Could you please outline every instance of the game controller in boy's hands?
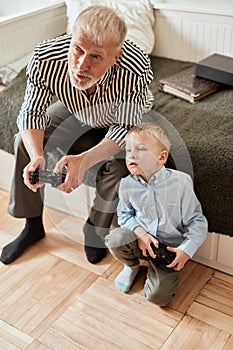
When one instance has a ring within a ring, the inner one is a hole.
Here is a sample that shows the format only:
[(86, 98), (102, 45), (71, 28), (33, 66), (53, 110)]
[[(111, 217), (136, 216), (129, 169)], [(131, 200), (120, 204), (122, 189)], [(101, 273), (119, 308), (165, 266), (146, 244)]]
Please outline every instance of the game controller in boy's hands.
[(166, 245), (160, 242), (159, 243), (158, 249), (152, 242), (151, 246), (156, 257), (155, 258), (149, 257), (149, 259), (154, 261), (156, 263), (162, 265), (168, 265), (175, 259), (176, 255), (176, 253), (168, 250)]
[(36, 169), (35, 171), (30, 174), (30, 182), (31, 184), (35, 184), (39, 182), (43, 183), (47, 183), (51, 184), (52, 187), (56, 187), (62, 184), (65, 180), (66, 175), (65, 173), (57, 174), (53, 172), (49, 171)]

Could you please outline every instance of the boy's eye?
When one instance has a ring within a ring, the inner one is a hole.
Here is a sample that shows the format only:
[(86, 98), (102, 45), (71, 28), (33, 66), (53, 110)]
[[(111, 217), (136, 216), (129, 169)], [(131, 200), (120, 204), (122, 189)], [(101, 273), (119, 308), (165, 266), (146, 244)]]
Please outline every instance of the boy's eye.
[(138, 151), (143, 152), (141, 151), (145, 151), (145, 148), (141, 147), (140, 148), (139, 146)]

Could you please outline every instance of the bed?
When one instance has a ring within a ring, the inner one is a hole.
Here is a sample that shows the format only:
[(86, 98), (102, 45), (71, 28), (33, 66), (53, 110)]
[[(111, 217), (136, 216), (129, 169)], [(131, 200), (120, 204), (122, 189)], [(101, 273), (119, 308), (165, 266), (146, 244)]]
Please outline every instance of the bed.
[[(158, 86), (159, 79), (194, 65), (192, 63), (150, 56), (154, 73), (154, 79), (151, 85), (151, 89), (155, 100), (153, 110), (147, 117), (145, 121), (159, 122), (164, 121), (166, 127), (172, 131), (173, 143), (171, 166), (174, 159), (177, 168), (190, 174), (193, 178), (195, 190), (209, 223), (209, 231), (233, 236), (233, 222), (232, 218), (233, 208), (232, 202), (233, 194), (232, 184), (233, 180), (233, 145), (232, 141), (233, 121), (233, 89), (226, 87), (196, 103), (192, 104), (159, 91)], [(10, 84), (7, 88), (0, 92), (0, 149), (10, 153), (14, 153), (13, 144), (13, 138), (17, 131), (16, 120), (23, 98), (26, 84), (25, 67)], [(85, 178), (86, 185), (94, 186), (90, 171)]]

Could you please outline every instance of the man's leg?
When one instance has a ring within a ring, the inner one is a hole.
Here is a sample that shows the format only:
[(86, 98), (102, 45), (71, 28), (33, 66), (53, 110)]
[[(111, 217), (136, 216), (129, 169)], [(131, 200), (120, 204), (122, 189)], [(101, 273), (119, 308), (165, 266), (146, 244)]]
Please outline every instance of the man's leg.
[[(24, 183), (22, 175), (24, 167), (29, 163), (30, 159), (19, 134), (15, 138), (15, 168), (11, 188), (10, 199), (8, 209), (9, 214), (17, 218), (26, 218), (26, 222), (25, 227), (19, 236), (12, 242), (3, 248), (0, 260), (5, 264), (9, 264), (15, 260), (32, 244), (43, 238), (45, 235), (42, 219), (43, 205), (43, 198), (44, 190), (42, 188), (35, 193), (27, 188)], [(47, 112), (53, 114), (53, 122), (49, 129), (46, 130), (45, 141), (49, 139), (50, 135), (54, 129), (61, 123), (63, 119), (69, 117), (70, 113), (61, 105), (52, 106)]]
[(0, 260), (5, 264), (9, 264), (15, 260), (32, 244), (43, 238), (45, 234), (42, 221), (43, 201), (43, 189), (35, 193), (32, 191), (24, 184), (22, 175), (23, 173), (23, 169), (29, 162), (29, 157), (19, 134), (17, 134), (15, 141), (15, 170), (11, 187), (10, 199), (8, 207), (8, 212), (13, 216), (19, 218), (27, 218), (25, 226), (20, 235), (13, 241), (3, 248)]
[(109, 233), (109, 229), (111, 225), (113, 217), (117, 207), (118, 201), (118, 189), (121, 178), (129, 174), (126, 166), (124, 157), (120, 158), (107, 161), (104, 165), (102, 165), (98, 172), (96, 182), (96, 196), (88, 219), (85, 224), (83, 229), (85, 236), (85, 250), (88, 261), (94, 264), (102, 260), (105, 256), (107, 252), (104, 243), (105, 236)]

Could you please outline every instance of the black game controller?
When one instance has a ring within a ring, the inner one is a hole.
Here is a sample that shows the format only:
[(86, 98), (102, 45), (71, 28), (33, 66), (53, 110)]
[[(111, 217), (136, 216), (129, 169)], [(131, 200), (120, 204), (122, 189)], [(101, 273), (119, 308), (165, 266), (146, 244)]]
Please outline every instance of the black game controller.
[(159, 243), (158, 249), (152, 242), (152, 246), (151, 244), (154, 253), (156, 254), (156, 258), (153, 258), (149, 256), (149, 259), (153, 261), (157, 264), (162, 265), (168, 265), (175, 259), (176, 255), (176, 253), (168, 250), (166, 245), (160, 242)]
[(65, 180), (66, 175), (65, 173), (57, 174), (53, 172), (49, 171), (44, 171), (37, 169), (35, 171), (30, 174), (30, 182), (31, 184), (35, 184), (39, 182), (43, 183), (47, 183), (51, 184), (52, 187), (56, 187), (62, 184)]

